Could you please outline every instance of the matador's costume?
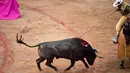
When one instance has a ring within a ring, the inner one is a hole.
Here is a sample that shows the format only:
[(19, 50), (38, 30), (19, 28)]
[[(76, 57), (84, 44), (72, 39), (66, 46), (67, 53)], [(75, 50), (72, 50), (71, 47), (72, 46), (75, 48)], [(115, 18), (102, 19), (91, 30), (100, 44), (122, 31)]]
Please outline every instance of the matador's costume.
[(127, 19), (130, 13), (130, 4), (129, 4), (125, 2), (122, 1), (124, 0), (116, 0), (113, 4), (114, 7), (117, 7), (117, 11), (119, 11), (122, 15), (122, 16), (116, 25), (116, 35), (113, 39), (114, 44), (115, 43), (118, 43), (118, 37), (124, 23)]

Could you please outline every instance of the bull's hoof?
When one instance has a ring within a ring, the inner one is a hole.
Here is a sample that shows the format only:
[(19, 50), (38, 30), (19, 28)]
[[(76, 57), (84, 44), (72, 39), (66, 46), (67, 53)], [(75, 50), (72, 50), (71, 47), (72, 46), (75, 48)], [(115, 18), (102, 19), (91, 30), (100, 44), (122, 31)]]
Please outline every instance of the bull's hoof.
[(66, 68), (64, 71), (68, 71)]
[(44, 71), (41, 69), (39, 69), (39, 71)]
[(57, 72), (58, 72), (58, 69), (57, 68), (53, 69)]
[(66, 68), (64, 71), (68, 71), (69, 69)]
[(67, 71), (71, 69), (67, 68), (63, 71)]
[(58, 72), (58, 70), (54, 70), (57, 72)]

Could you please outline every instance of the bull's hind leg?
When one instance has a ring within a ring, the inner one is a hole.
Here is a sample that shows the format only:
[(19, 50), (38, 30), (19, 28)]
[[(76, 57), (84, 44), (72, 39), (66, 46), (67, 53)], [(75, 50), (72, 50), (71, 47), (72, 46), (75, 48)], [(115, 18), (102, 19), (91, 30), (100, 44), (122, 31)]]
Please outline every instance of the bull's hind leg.
[(37, 66), (40, 71), (42, 71), (40, 64), (42, 62), (46, 59), (41, 57), (36, 60)]
[(58, 71), (58, 69), (54, 66), (50, 63), (52, 63), (54, 58), (50, 58), (52, 59), (47, 59), (46, 65), (51, 68), (55, 70), (56, 71)]
[(64, 71), (68, 71), (69, 70), (74, 66), (75, 62), (75, 60), (71, 60), (71, 65), (69, 67), (64, 70)]
[(88, 68), (89, 68), (88, 64), (85, 62), (84, 58), (82, 58), (81, 61), (83, 62), (87, 69)]

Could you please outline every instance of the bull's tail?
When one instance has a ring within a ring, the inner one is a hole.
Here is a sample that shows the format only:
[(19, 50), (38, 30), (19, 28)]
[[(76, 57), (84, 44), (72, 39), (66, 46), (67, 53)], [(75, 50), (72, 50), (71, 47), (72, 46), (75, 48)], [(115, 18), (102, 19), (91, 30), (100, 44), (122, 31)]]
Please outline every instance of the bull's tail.
[(23, 41), (22, 35), (20, 35), (20, 39), (18, 39), (18, 35), (17, 33), (16, 38), (17, 43), (23, 44), (29, 47), (38, 47), (39, 45), (39, 44), (31, 46), (27, 44), (24, 42)]

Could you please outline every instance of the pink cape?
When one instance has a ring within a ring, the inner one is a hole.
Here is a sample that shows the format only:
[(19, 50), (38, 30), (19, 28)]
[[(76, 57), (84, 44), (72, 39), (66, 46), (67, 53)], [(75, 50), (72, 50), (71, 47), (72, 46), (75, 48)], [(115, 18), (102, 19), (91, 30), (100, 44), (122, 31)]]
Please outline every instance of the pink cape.
[(18, 9), (19, 7), (19, 6), (16, 0), (0, 0), (0, 19), (16, 19), (20, 17), (20, 13)]

